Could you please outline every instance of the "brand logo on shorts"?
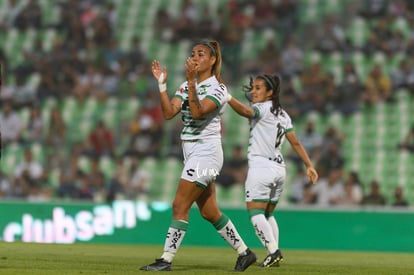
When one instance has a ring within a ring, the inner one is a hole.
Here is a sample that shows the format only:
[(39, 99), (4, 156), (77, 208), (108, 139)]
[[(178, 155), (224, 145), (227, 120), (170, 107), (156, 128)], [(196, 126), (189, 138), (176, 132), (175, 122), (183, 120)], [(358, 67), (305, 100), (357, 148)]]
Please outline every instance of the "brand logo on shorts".
[(205, 168), (201, 169), (199, 166), (199, 163), (197, 163), (196, 170), (195, 169), (198, 178), (199, 178), (207, 176), (216, 177), (218, 174), (219, 176), (219, 171), (213, 168)]
[(187, 175), (191, 177), (194, 175), (192, 174), (196, 171), (193, 169), (190, 169), (186, 170)]

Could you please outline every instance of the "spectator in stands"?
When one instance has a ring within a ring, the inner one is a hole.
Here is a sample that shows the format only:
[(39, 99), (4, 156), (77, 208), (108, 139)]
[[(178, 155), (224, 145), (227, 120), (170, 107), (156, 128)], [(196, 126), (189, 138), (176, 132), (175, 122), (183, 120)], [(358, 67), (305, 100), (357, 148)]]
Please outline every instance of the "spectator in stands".
[(93, 183), (89, 181), (89, 177), (86, 174), (86, 173), (81, 170), (79, 170), (76, 175), (75, 185), (77, 188), (77, 199), (86, 200), (90, 200), (90, 201), (94, 200), (95, 196), (94, 191), (92, 184)]
[(156, 13), (155, 15), (153, 28), (157, 38), (161, 40), (168, 41), (172, 38), (172, 32), (173, 20), (168, 12), (165, 8), (159, 8)]
[(197, 29), (196, 35), (201, 39), (205, 37), (216, 37), (217, 35), (217, 25), (214, 17), (208, 6), (206, 6), (208, 5), (204, 6), (202, 11), (202, 15), (197, 24), (196, 31)]
[(182, 146), (180, 135), (183, 127), (181, 119), (175, 119), (175, 121), (173, 125), (170, 129), (168, 133), (169, 138), (167, 140), (171, 141), (170, 142), (168, 147), (167, 156), (170, 157), (176, 158), (183, 161)]
[(335, 51), (339, 51), (342, 50), (344, 42), (344, 31), (340, 25), (334, 20), (337, 19), (333, 16), (327, 16), (323, 22), (323, 26), (317, 30), (316, 35), (316, 49), (320, 51), (320, 52), (324, 54), (331, 53)]
[(28, 0), (21, 10), (20, 12), (15, 19), (15, 25), (19, 30), (23, 31), (27, 29), (32, 28), (39, 30), (42, 26), (42, 10), (37, 0)]
[(16, 19), (17, 17), (20, 13), (22, 8), (19, 4), (17, 0), (8, 0), (6, 4), (3, 8), (4, 12), (0, 16), (0, 30), (4, 31), (6, 32), (16, 26)]
[(103, 72), (102, 77), (103, 75), (102, 84), (102, 93), (98, 96), (101, 100), (101, 102), (105, 101), (108, 97), (116, 97), (118, 92), (118, 88), (120, 81), (120, 76), (119, 78), (120, 72), (120, 65), (116, 70), (112, 70), (108, 65), (103, 68)]
[(375, 104), (379, 102), (392, 102), (392, 85), (390, 77), (384, 73), (382, 68), (380, 64), (375, 64), (372, 68), (368, 76), (365, 81), (365, 88), (362, 96), (365, 103), (369, 105)]
[(234, 145), (232, 149), (232, 153), (229, 159), (224, 161), (222, 170), (220, 174), (218, 175), (216, 180), (218, 184), (222, 186), (226, 189), (238, 184), (243, 184), (246, 178), (247, 172), (247, 166), (248, 162), (246, 158), (243, 153), (243, 149), (241, 145)]
[(44, 121), (41, 115), (41, 111), (39, 107), (35, 106), (33, 106), (30, 111), (30, 115), (28, 123), (25, 132), (24, 131), (25, 137), (25, 141), (30, 143), (34, 143), (37, 142), (41, 143), (44, 141), (45, 133), (45, 128)]
[(393, 34), (389, 27), (389, 22), (385, 17), (378, 20), (376, 25), (371, 30), (369, 39), (363, 48), (364, 52), (368, 55), (372, 55), (379, 51), (385, 53), (391, 52), (388, 43), (393, 39)]
[(103, 16), (98, 16), (90, 23), (92, 23), (91, 28), (91, 32), (93, 35), (92, 37), (96, 44), (104, 46), (109, 44), (113, 37), (114, 30), (111, 28), (111, 24), (107, 18)]
[(361, 205), (368, 206), (384, 206), (386, 203), (385, 197), (381, 194), (379, 182), (376, 180), (372, 180), (370, 184), (370, 188), (368, 193), (364, 195), (362, 201), (361, 200)]
[(51, 146), (55, 148), (62, 146), (63, 146), (64, 143), (66, 138), (67, 128), (66, 122), (64, 120), (62, 116), (61, 110), (57, 107), (55, 107), (51, 109), (49, 125), (48, 126), (46, 137), (46, 141), (48, 146)]
[(374, 0), (376, 1), (368, 0), (363, 0), (362, 4), (361, 2), (360, 15), (368, 19), (375, 19), (383, 17), (387, 14), (388, 9), (390, 1), (386, 0)]
[(155, 157), (159, 157), (161, 150), (161, 138), (163, 131), (163, 123), (161, 122), (162, 116), (161, 110), (159, 106), (153, 97), (152, 93), (150, 93), (145, 104), (137, 113), (135, 117), (131, 122), (129, 126), (129, 130), (130, 142), (135, 151), (141, 158), (150, 156)]
[(3, 169), (0, 169), (0, 198), (8, 198), (12, 196), (12, 183), (8, 175), (6, 175), (3, 171)]
[(33, 153), (31, 147), (24, 149), (24, 156), (23, 160), (19, 163), (17, 165), (14, 172), (15, 181), (21, 182), (27, 189), (26, 197), (32, 199), (39, 199), (44, 196), (45, 186), (47, 175), (42, 164), (34, 158)]
[(393, 31), (392, 34), (391, 38), (387, 41), (387, 54), (391, 55), (392, 56), (396, 54), (398, 54), (406, 52), (407, 46), (407, 42), (406, 44), (405, 39), (403, 33), (400, 31)]
[(100, 160), (101, 159), (92, 157), (93, 158), (89, 158), (89, 170), (86, 174), (86, 176), (88, 183), (89, 189), (93, 196), (93, 200), (96, 202), (101, 202), (105, 201), (107, 197), (106, 182), (105, 174), (103, 172), (100, 167)]
[(102, 12), (102, 14), (106, 19), (109, 22), (111, 29), (115, 30), (117, 26), (118, 20), (118, 18), (116, 6), (113, 2), (107, 2)]
[(330, 145), (333, 143), (337, 145), (339, 153), (343, 153), (341, 152), (342, 148), (342, 145), (345, 139), (345, 136), (334, 126), (327, 126), (325, 130), (323, 137), (321, 152), (321, 156), (325, 156), (329, 150)]
[(18, 109), (26, 107), (34, 106), (36, 103), (37, 98), (36, 97), (36, 92), (35, 88), (31, 86), (27, 83), (26, 79), (18, 75), (17, 75), (15, 79), (15, 84), (12, 88), (12, 96), (13, 104), (14, 108)]
[(245, 14), (242, 8), (242, 4), (237, 1), (232, 0), (227, 4), (226, 9), (228, 13), (227, 21), (223, 23), (222, 27), (219, 32), (218, 36), (218, 40), (222, 41), (221, 45), (223, 54), (223, 59), (224, 65), (226, 65), (231, 73), (230, 77), (232, 81), (237, 82), (240, 77), (242, 64), (241, 53), (242, 48), (241, 48), (245, 30), (250, 27), (252, 23), (250, 17)]
[(40, 78), (36, 93), (41, 101), (47, 98), (52, 97), (58, 99), (62, 99), (64, 95), (60, 94), (59, 84), (55, 73), (50, 61), (47, 61), (43, 59), (40, 62), (39, 71), (38, 71)]
[(58, 198), (79, 199), (79, 191), (78, 189), (81, 185), (79, 181), (79, 173), (82, 173), (78, 167), (79, 156), (76, 151), (71, 151), (69, 162), (66, 166), (61, 165), (62, 168), (59, 175), (58, 181), (58, 185), (56, 189), (56, 194)]
[(122, 59), (125, 55), (124, 51), (119, 47), (119, 42), (115, 39), (111, 39), (108, 44), (104, 48), (103, 47), (104, 53), (105, 64), (104, 65), (111, 69), (114, 72), (118, 72), (120, 67), (120, 63)]
[(340, 203), (343, 205), (352, 206), (356, 206), (360, 204), (362, 199), (363, 195), (362, 185), (359, 178), (359, 174), (355, 171), (350, 171), (347, 176), (344, 185), (344, 193)]
[(342, 176), (343, 175), (343, 171), (345, 164), (345, 160), (340, 152), (339, 144), (335, 143), (331, 143), (326, 145), (327, 149), (326, 153), (322, 155), (318, 162), (317, 166), (319, 174), (323, 177), (327, 177), (333, 172), (337, 173)]
[[(304, 203), (305, 199), (306, 187), (309, 183), (304, 167), (301, 165), (297, 165), (297, 170), (290, 186), (290, 192), (288, 197), (288, 201), (295, 204), (299, 204)], [(313, 198), (313, 193), (312, 196)]]
[(61, 110), (57, 107), (51, 108), (51, 110), (49, 123), (47, 127), (45, 141), (46, 141), (47, 149), (46, 151), (47, 157), (46, 156), (47, 161), (46, 165), (48, 168), (57, 167), (63, 166), (65, 159), (65, 146), (69, 140), (67, 135), (68, 131), (68, 127), (62, 116)]
[(85, 72), (77, 77), (75, 85), (72, 92), (79, 100), (83, 100), (89, 96), (96, 96), (102, 94), (103, 76), (99, 68), (92, 64), (88, 64)]
[(258, 74), (262, 72), (267, 73), (271, 73), (275, 71), (281, 71), (281, 65), (280, 50), (276, 43), (275, 39), (270, 32), (270, 36), (267, 38), (266, 43), (263, 48), (259, 51), (258, 55), (252, 60), (248, 60), (243, 66), (243, 73), (253, 74), (254, 75)]
[(144, 66), (147, 61), (147, 57), (142, 49), (141, 40), (138, 36), (134, 36), (132, 39), (131, 43), (131, 47), (130, 51), (125, 54), (125, 56), (127, 59), (129, 70), (130, 71), (142, 70), (141, 69), (141, 67)]
[(286, 45), (282, 48), (281, 61), (282, 65), (281, 68), (284, 76), (294, 77), (299, 75), (303, 72), (304, 54), (303, 50), (297, 45), (296, 39), (292, 34), (288, 39)]
[(293, 120), (298, 119), (299, 119), (299, 117), (302, 113), (303, 108), (301, 107), (302, 103), (297, 91), (294, 85), (293, 80), (291, 77), (285, 77), (284, 80), (284, 84), (282, 88), (281, 87), (283, 96), (284, 95), (281, 99), (281, 103), (282, 103), (286, 112), (290, 114), (290, 115)]
[(258, 31), (262, 31), (268, 29), (274, 29), (274, 26), (275, 28), (277, 22), (277, 18), (275, 12), (274, 13), (275, 7), (271, 0), (260, 0), (254, 2), (252, 23), (252, 27), (256, 30)]
[(402, 187), (401, 186), (397, 186), (394, 190), (394, 200), (392, 204), (392, 206), (399, 207), (405, 207), (409, 206), (408, 202), (407, 201), (404, 197), (404, 192)]
[(276, 14), (277, 25), (276, 25), (278, 32), (282, 34), (281, 38), (287, 40), (289, 36), (290, 36), (294, 33), (299, 21), (298, 2), (293, 0), (282, 0), (276, 2), (274, 10)]
[(330, 171), (326, 177), (322, 177), (317, 184), (313, 186), (313, 191), (315, 198), (315, 205), (322, 207), (337, 206), (341, 204), (342, 199), (344, 195), (343, 183), (342, 182), (341, 174), (334, 171)]
[(392, 69), (390, 73), (391, 80), (392, 84), (392, 89), (394, 90), (401, 89), (408, 89), (410, 90), (414, 88), (414, 72), (412, 69), (413, 63), (413, 59), (406, 59), (404, 58), (399, 61), (398, 67)]
[(411, 128), (407, 134), (406, 135), (403, 141), (402, 141), (398, 144), (398, 148), (401, 150), (406, 150), (412, 153), (414, 153), (414, 124), (412, 124)]
[(184, 39), (188, 39), (192, 38), (195, 34), (195, 27), (197, 23), (197, 11), (196, 7), (192, 1), (193, 0), (182, 0), (182, 1), (179, 13), (177, 17), (174, 21), (172, 25), (173, 26), (172, 31), (172, 39), (171, 37), (172, 42), (177, 42)]
[(150, 175), (140, 164), (140, 160), (138, 156), (134, 156), (130, 158), (130, 164), (128, 168), (128, 177), (125, 182), (123, 191), (124, 195), (127, 199), (136, 200), (146, 200), (149, 193), (149, 185)]
[(339, 84), (336, 90), (336, 107), (344, 116), (349, 116), (360, 110), (362, 91), (363, 87), (358, 75), (352, 62), (346, 61), (343, 67), (343, 80)]
[(92, 2), (90, 1), (83, 1), (81, 4), (81, 8), (82, 8), (81, 12), (80, 17), (79, 17), (84, 28), (87, 28), (91, 26), (96, 18), (98, 17), (98, 13), (96, 11)]
[(85, 48), (87, 40), (87, 35), (86, 30), (84, 27), (80, 18), (76, 16), (71, 16), (69, 19), (68, 23), (65, 23), (69, 25), (69, 26), (67, 30), (64, 42), (67, 46), (72, 47), (79, 49), (81, 48)]
[(12, 102), (6, 100), (3, 104), (2, 109), (0, 115), (0, 119), (1, 139), (2, 145), (6, 147), (9, 144), (14, 142), (21, 143), (23, 142), (23, 137), (22, 135), (25, 129), (25, 126), (22, 121), (17, 112), (13, 109)]
[(91, 147), (89, 149), (89, 156), (93, 158), (99, 158), (103, 156), (107, 156), (114, 157), (115, 151), (115, 143), (113, 131), (105, 125), (105, 123), (100, 119), (96, 124), (95, 128), (92, 130), (88, 136), (88, 141)]
[(301, 75), (301, 79), (302, 91), (300, 95), (300, 100), (302, 103), (301, 107), (303, 113), (307, 113), (310, 111), (315, 110), (319, 107), (324, 105), (324, 94), (320, 91), (323, 91), (325, 83), (327, 76), (322, 70), (320, 62), (313, 62), (310, 66), (306, 67), (304, 72)]

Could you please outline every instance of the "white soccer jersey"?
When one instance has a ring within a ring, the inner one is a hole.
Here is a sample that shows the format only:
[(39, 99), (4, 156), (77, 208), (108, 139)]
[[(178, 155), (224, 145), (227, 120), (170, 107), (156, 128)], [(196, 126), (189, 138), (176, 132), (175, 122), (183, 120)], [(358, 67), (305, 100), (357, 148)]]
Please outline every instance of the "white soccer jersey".
[(272, 103), (270, 100), (262, 103), (256, 103), (252, 105), (254, 112), (254, 117), (250, 121), (250, 134), (248, 150), (249, 166), (251, 167), (263, 165), (263, 158), (274, 161), (277, 164), (281, 166), (285, 166), (284, 160), (281, 152), (281, 148), (285, 138), (285, 133), (293, 129), (292, 121), (288, 114), (282, 109), (276, 117), (271, 111)]
[(188, 83), (187, 81), (183, 83), (178, 91), (176, 91), (175, 96), (180, 98), (182, 101), (181, 111), (183, 124), (183, 128), (181, 134), (181, 140), (212, 139), (221, 139), (221, 115), (223, 114), (226, 104), (225, 98), (227, 97), (227, 89), (225, 85), (221, 83), (220, 84), (214, 75), (200, 83), (196, 83), (196, 89), (198, 97), (200, 101), (206, 97), (214, 101), (218, 108), (201, 119), (193, 119), (191, 115), (188, 99)]

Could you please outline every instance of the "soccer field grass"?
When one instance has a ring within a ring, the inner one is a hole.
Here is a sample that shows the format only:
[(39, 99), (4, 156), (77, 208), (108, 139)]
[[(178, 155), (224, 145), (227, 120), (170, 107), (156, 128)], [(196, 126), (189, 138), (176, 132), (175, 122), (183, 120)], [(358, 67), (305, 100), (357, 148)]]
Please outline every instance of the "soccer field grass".
[[(87, 244), (61, 245), (50, 244), (0, 243), (0, 274), (99, 274), (122, 274), (151, 273), (146, 271), (140, 271), (139, 267), (149, 263), (159, 256), (162, 250), (162, 246)], [(414, 273), (414, 254), (394, 253), (339, 252), (327, 251), (313, 251), (283, 250), (285, 260), (282, 263), (280, 267), (273, 267), (265, 269), (257, 266), (252, 266), (243, 273), (248, 274), (267, 274), (271, 273), (284, 274), (397, 274), (405, 275)], [(227, 274), (232, 272), (236, 258), (236, 253), (229, 248), (223, 247), (201, 247), (183, 246), (176, 257), (173, 266), (173, 274)], [(261, 261), (265, 256), (265, 250), (258, 248), (253, 249)]]

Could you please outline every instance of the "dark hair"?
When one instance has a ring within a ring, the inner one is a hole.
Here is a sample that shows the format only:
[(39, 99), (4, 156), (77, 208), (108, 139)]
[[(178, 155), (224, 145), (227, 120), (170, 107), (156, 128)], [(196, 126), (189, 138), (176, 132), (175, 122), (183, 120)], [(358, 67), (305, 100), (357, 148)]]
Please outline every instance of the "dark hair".
[(216, 61), (212, 68), (212, 73), (217, 79), (221, 84), (223, 81), (221, 77), (222, 57), (219, 42), (212, 40), (205, 39), (195, 43), (194, 46), (198, 45), (202, 45), (206, 46), (209, 50), (211, 55), (212, 56), (216, 57)]
[[(278, 116), (282, 109), (279, 98), (281, 82), (281, 80), (280, 76), (276, 75), (261, 74), (263, 75), (257, 75), (256, 79), (258, 79), (259, 78), (265, 80), (266, 90), (271, 90), (273, 91), (271, 99), (272, 100), (272, 104), (271, 111), (274, 115)], [(245, 93), (246, 98), (250, 101), (249, 93), (252, 89), (254, 80), (253, 77), (250, 77), (249, 85), (247, 85), (243, 86), (243, 90)]]

